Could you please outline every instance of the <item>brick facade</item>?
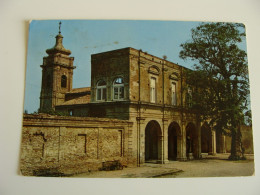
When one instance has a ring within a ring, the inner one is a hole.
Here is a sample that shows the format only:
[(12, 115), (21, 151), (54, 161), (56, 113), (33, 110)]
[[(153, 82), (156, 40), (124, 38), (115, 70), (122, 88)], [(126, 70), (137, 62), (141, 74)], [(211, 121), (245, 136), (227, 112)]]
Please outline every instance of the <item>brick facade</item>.
[(22, 134), (21, 157), (21, 161), (20, 168), (23, 175), (38, 175), (39, 173), (44, 174), (57, 174), (67, 175), (84, 172), (92, 170), (98, 170), (102, 168), (102, 163), (109, 161), (117, 161), (122, 165), (131, 165), (131, 156), (128, 155), (131, 146), (127, 144), (132, 131), (132, 123), (128, 121), (84, 117), (65, 117), (42, 114), (40, 115), (24, 115)]

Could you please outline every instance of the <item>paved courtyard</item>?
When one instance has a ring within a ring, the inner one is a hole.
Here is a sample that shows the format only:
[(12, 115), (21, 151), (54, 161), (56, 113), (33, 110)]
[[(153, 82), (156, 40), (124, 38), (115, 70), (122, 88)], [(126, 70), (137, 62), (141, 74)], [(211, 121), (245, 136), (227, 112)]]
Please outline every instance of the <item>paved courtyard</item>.
[(175, 161), (171, 161), (166, 164), (160, 164), (146, 163), (140, 167), (130, 168), (124, 168), (123, 170), (109, 171), (100, 171), (83, 174), (74, 175), (73, 177), (99, 178), (171, 178), (194, 177), (215, 177), (238, 176), (250, 176), (254, 174), (254, 164), (253, 155), (248, 155), (247, 160), (235, 161), (227, 161), (228, 154), (219, 154), (215, 156), (204, 155), (202, 160), (194, 160), (183, 162)]

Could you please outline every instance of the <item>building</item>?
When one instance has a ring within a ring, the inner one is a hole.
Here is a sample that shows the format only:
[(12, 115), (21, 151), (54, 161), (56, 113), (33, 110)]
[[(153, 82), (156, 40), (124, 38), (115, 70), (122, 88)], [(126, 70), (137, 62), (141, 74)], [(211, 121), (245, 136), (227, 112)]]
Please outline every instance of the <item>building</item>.
[[(105, 161), (118, 161), (128, 166), (138, 166), (146, 162), (166, 163), (170, 160), (183, 160), (201, 158), (202, 153), (214, 154), (225, 152), (225, 136), (216, 134), (205, 122), (198, 120), (198, 116), (191, 108), (192, 90), (186, 85), (183, 75), (185, 68), (177, 64), (133, 48), (125, 48), (91, 55), (91, 87), (72, 89), (74, 64), (73, 66), (74, 57), (70, 57), (71, 51), (64, 48), (62, 43), (63, 37), (60, 32), (56, 37), (56, 43), (54, 47), (45, 51), (49, 55), (43, 58), (42, 73), (42, 85), (40, 97), (40, 112), (47, 112), (51, 110), (69, 115), (64, 117), (40, 115), (34, 116), (25, 115), (24, 120), (22, 151), (22, 166), (25, 174), (36, 174), (35, 170), (45, 169), (49, 166), (53, 169), (60, 167), (59, 171), (63, 173), (72, 173), (100, 168)], [(38, 167), (33, 166), (32, 159), (38, 159)], [(51, 144), (47, 147), (48, 139)], [(28, 161), (32, 165), (29, 169)], [(77, 169), (73, 168), (78, 163)], [(34, 173), (29, 171), (34, 168)]]

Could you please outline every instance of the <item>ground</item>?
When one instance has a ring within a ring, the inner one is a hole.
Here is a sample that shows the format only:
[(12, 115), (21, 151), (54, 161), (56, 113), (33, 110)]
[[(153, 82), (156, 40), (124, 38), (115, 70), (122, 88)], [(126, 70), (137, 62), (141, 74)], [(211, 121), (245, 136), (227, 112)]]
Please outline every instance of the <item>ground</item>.
[(140, 167), (134, 168), (124, 168), (123, 170), (109, 171), (102, 171), (80, 174), (72, 176), (73, 177), (99, 178), (156, 178), (160, 177), (167, 178), (195, 177), (215, 177), (238, 176), (249, 176), (254, 175), (254, 164), (253, 155), (247, 155), (247, 160), (235, 161), (228, 161), (228, 154), (219, 154), (215, 156), (206, 155), (200, 160), (193, 160), (184, 162), (176, 161), (171, 161), (166, 164), (158, 164), (146, 163)]

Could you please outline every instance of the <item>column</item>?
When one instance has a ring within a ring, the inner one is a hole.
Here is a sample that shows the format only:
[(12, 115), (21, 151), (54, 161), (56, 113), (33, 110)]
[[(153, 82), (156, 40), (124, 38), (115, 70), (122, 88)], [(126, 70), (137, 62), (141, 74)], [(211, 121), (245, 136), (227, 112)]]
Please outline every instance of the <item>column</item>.
[(158, 136), (158, 157), (159, 157), (157, 161), (158, 164), (164, 164), (164, 158), (163, 151), (164, 143), (163, 145), (164, 141), (164, 136)]
[(197, 148), (196, 146), (197, 150), (196, 151), (195, 158), (199, 158), (200, 160), (201, 156), (201, 122), (197, 122)]
[(226, 153), (226, 148), (225, 139), (225, 135), (223, 135), (221, 136), (222, 142), (222, 152), (225, 153)]
[(216, 155), (216, 132), (213, 130), (211, 130), (211, 141), (212, 139), (211, 143), (212, 147), (211, 145), (211, 151), (208, 153), (211, 155)]
[(181, 145), (181, 153), (179, 157), (177, 157), (177, 160), (184, 161), (188, 160), (187, 159), (186, 152), (186, 133), (185, 124), (186, 123), (182, 122), (181, 129), (181, 142), (180, 147)]
[(145, 163), (145, 128), (144, 124), (145, 118), (141, 117), (136, 117), (137, 123), (137, 135), (138, 133), (137, 138), (138, 136), (137, 143), (137, 149), (138, 159), (139, 157), (138, 162), (139, 163), (138, 166), (141, 164)]
[(163, 136), (164, 134), (163, 139), (163, 161), (164, 163), (168, 163), (169, 162), (168, 157), (168, 119), (164, 118), (166, 119), (163, 119), (163, 126), (164, 132)]

